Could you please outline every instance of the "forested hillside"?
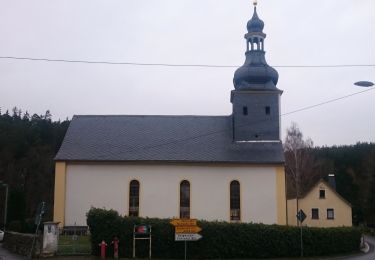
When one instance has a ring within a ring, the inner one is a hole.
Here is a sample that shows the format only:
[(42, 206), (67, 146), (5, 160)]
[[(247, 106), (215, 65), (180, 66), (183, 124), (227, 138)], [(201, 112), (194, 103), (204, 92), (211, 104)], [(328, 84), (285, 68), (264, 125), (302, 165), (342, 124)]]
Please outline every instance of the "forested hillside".
[[(38, 203), (42, 201), (46, 201), (48, 209), (46, 213), (46, 218), (51, 219), (53, 212), (54, 168), (54, 163), (53, 159), (61, 143), (70, 121), (52, 121), (52, 116), (49, 111), (42, 115), (23, 113), (20, 109), (14, 108), (11, 113), (7, 111), (0, 113), (0, 180), (9, 185), (8, 216), (8, 223), (13, 220), (23, 220), (34, 216)], [(0, 223), (3, 223), (5, 189), (0, 187)]]
[(348, 145), (328, 147), (314, 147), (313, 142), (310, 138), (305, 139), (297, 124), (294, 122), (287, 129), (284, 141), (285, 166), (287, 181), (287, 195), (288, 199), (302, 197), (322, 178), (327, 180), (328, 174), (334, 174), (336, 177), (336, 189), (341, 196), (351, 203), (352, 209), (353, 222), (355, 225), (363, 223), (375, 226), (375, 143), (358, 143), (354, 145)]
[(313, 150), (316, 156), (324, 160), (328, 169), (332, 169), (331, 173), (335, 173), (338, 193), (346, 199), (352, 204), (353, 214), (353, 220), (355, 224), (366, 222), (375, 227), (375, 143), (357, 143), (356, 145), (344, 146), (339, 146), (316, 148)]
[[(54, 163), (53, 159), (60, 146), (69, 124), (69, 120), (61, 121), (53, 121), (51, 115), (48, 110), (44, 115), (31, 115), (15, 108), (10, 112), (0, 113), (0, 181), (9, 184), (8, 222), (16, 220), (23, 221), (27, 218), (33, 218), (39, 202), (44, 201), (48, 204), (46, 219), (52, 220), (53, 208), (54, 174)], [(353, 219), (355, 224), (366, 222), (375, 226), (375, 143), (359, 143), (355, 145), (314, 148), (308, 145), (304, 148), (309, 154), (304, 156), (303, 166), (307, 169), (305, 178), (303, 180), (307, 183), (301, 185), (308, 189), (317, 180), (331, 173), (335, 173), (337, 182), (337, 191), (353, 205)], [(5, 188), (0, 187), (0, 224), (3, 220)], [(293, 193), (293, 185), (291, 181), (288, 186), (288, 194)]]

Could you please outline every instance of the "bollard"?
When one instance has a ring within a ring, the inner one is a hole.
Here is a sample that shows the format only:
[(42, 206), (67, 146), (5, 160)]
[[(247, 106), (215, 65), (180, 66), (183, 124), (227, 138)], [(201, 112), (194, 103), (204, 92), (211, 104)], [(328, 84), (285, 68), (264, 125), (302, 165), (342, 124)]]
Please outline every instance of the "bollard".
[(113, 244), (114, 250), (114, 259), (118, 259), (119, 257), (119, 240), (117, 236), (116, 236), (112, 239), (114, 240), (110, 243)]
[(105, 259), (106, 257), (106, 249), (107, 245), (105, 241), (103, 239), (102, 241), (99, 245), (101, 249), (101, 259)]

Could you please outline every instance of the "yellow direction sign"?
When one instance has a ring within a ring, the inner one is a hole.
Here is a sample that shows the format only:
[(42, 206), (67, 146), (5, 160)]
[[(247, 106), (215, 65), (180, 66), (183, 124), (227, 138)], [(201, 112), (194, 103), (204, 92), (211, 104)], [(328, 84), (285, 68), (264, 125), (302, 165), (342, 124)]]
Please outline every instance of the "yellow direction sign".
[(173, 219), (173, 220), (169, 222), (174, 226), (196, 226), (197, 224), (197, 220), (195, 219)]
[(197, 233), (201, 231), (202, 229), (200, 227), (196, 226), (175, 226), (175, 231), (176, 235), (178, 232), (178, 234), (185, 233)]

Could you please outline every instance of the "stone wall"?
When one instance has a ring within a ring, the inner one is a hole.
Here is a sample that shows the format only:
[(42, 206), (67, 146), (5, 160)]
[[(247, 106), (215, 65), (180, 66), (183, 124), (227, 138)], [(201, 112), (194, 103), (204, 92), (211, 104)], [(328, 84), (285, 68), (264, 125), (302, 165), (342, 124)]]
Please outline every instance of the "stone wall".
[[(25, 256), (29, 256), (33, 240), (34, 235), (32, 234), (26, 234), (14, 232), (10, 232), (6, 231), (5, 234), (3, 243), (3, 247), (13, 253)], [(42, 242), (42, 236), (38, 236), (35, 240), (34, 246), (33, 257), (37, 257), (40, 255)]]

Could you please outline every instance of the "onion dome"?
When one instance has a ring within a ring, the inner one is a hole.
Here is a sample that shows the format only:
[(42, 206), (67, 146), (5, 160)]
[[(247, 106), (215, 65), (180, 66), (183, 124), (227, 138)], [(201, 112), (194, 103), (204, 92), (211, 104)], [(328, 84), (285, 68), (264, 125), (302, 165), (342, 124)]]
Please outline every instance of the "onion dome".
[[(240, 90), (247, 90), (263, 88), (270, 88), (275, 89), (277, 84), (279, 75), (277, 71), (272, 67), (267, 64), (264, 55), (264, 51), (258, 51), (258, 53), (252, 53), (252, 55), (247, 55), (246, 61), (244, 65), (237, 69), (234, 75), (234, 83), (235, 89)], [(265, 86), (259, 86), (263, 84)]]
[(256, 7), (254, 7), (254, 11), (253, 16), (248, 22), (247, 24), (247, 28), (248, 32), (262, 32), (264, 27), (264, 23), (258, 16), (256, 11)]
[(236, 70), (233, 81), (236, 90), (249, 90), (276, 89), (276, 85), (279, 77), (278, 73), (275, 69), (268, 65), (265, 58), (264, 43), (266, 36), (263, 32), (264, 22), (258, 17), (256, 9), (256, 3), (255, 1), (254, 14), (247, 24), (247, 28), (248, 32), (245, 36), (247, 44), (246, 59), (244, 65)]

